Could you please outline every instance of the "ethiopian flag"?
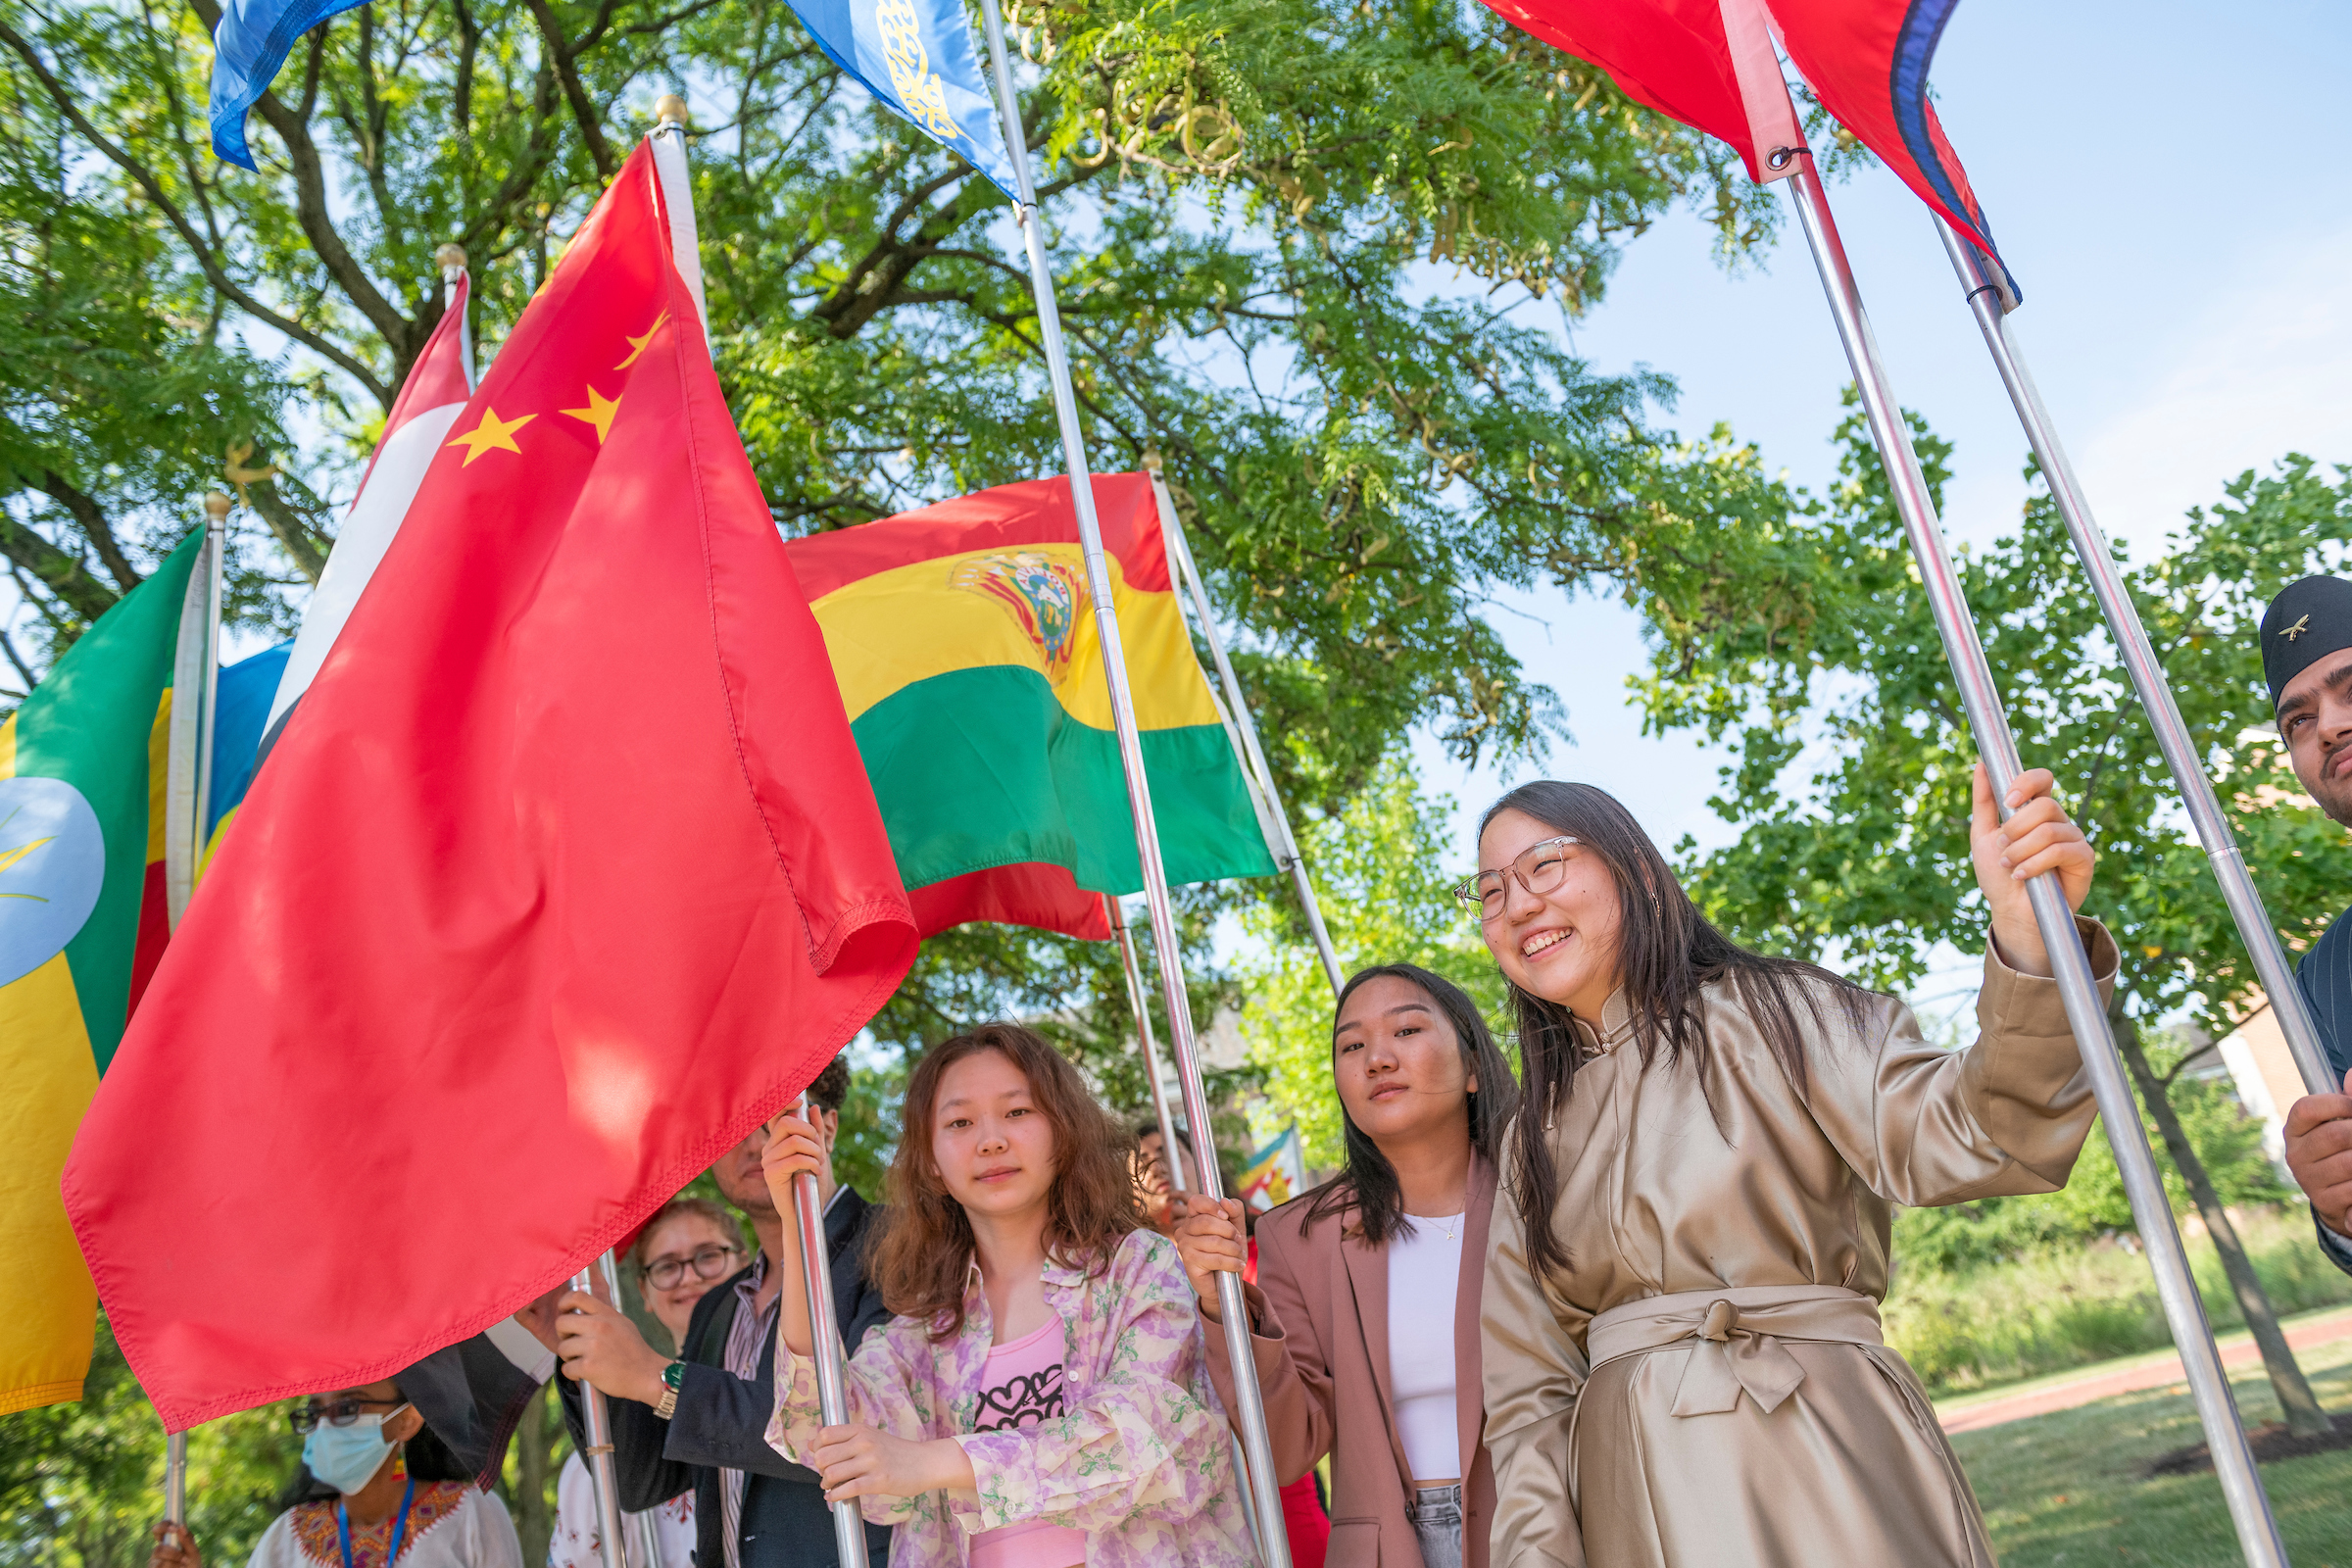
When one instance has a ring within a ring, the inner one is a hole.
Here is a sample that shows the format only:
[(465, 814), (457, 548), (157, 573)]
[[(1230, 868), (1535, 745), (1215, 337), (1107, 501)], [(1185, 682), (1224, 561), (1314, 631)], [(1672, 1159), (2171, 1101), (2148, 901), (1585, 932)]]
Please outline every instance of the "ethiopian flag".
[[(1138, 892), (1142, 874), (1068, 480), (1059, 478), (1001, 486), (900, 515), (790, 542), (787, 552), (822, 631), (861, 757), (923, 935), (970, 920), (1004, 921), (1101, 939), (1112, 934), (1101, 895)], [(1148, 474), (1095, 475), (1094, 489), (1163, 858), (1175, 885), (1275, 871), (1229, 732), (1198, 662), (1172, 584), (1160, 519)]]
[(0, 730), (0, 1413), (79, 1398), (92, 1348), (96, 1295), (61, 1203), (60, 1177), (72, 1140), (168, 936), (164, 885), (166, 778), (174, 665), (190, 580), (205, 538), (200, 528), (74, 643)]

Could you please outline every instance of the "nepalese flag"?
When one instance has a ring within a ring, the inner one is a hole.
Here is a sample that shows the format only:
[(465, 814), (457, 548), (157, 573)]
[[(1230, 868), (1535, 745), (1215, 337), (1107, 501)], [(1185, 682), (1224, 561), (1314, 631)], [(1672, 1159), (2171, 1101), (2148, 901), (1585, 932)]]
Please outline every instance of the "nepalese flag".
[[(1982, 208), (1928, 98), (1930, 67), (1941, 34), (1959, 0), (1769, 0), (1789, 57), (1830, 113), (1886, 163), (1914, 192), (2008, 273), (1993, 244)], [(2012, 298), (2020, 297), (2013, 274), (2008, 275)]]
[(1772, 43), (1775, 30), (1826, 108), (1944, 218), (1998, 261), (1979, 204), (1927, 98), (1929, 63), (1957, 0), (1485, 0), (1493, 11), (1525, 31), (1603, 70), (1631, 98), (1733, 145), (1753, 179), (1779, 178), (1793, 167), (1774, 155), (1805, 146)]
[[(815, 612), (918, 924), (925, 936), (966, 921), (1011, 922), (1100, 940), (1113, 934), (1101, 895), (1139, 891), (1140, 864), (1068, 479), (1056, 478), (1004, 485), (886, 519), (794, 540), (786, 547)], [(1196, 657), (1173, 587), (1156, 505), (1148, 474), (1096, 475), (1093, 481), (1164, 862), (1172, 884), (1272, 874), (1275, 868), (1228, 732)]]
[(390, 547), (431, 464), (474, 389), (469, 335), (466, 327), (470, 280), (462, 273), (453, 297), (403, 384), (313, 594), (268, 709), (261, 740), (265, 758), (301, 698), (318, 675), (360, 598)]
[(200, 527), (78, 639), (0, 728), (0, 1413), (79, 1398), (91, 1352), (96, 1296), (60, 1201), (59, 1179), (73, 1139), (169, 936), (165, 881), (168, 778), (176, 655), (205, 533)]
[(1017, 177), (972, 45), (969, 22), (959, 0), (789, 0), (818, 48), (880, 103), (960, 156), (1010, 199), (1017, 200)]
[[(73, 1145), (61, 1187), (118, 1343), (169, 1430), (281, 1397), (387, 1377), (492, 1327), (586, 1264), (805, 1088), (896, 989), (916, 955), (915, 930), (818, 632), (729, 416), (683, 278), (650, 148), (642, 142), (580, 227), (426, 469), (404, 521), (224, 836)], [(385, 1224), (388, 1195), (427, 1195), (448, 1223)]]

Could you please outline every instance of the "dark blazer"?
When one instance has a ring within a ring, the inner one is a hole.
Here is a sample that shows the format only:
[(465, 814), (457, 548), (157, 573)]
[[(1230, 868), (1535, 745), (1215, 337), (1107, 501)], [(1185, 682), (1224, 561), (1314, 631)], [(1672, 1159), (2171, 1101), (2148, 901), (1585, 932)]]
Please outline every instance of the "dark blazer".
[[(2339, 916), (2298, 963), (2296, 980), (2314, 1015), (2318, 1030), (2339, 1083), (2352, 1065), (2352, 909)], [(2323, 1253), (2348, 1274), (2352, 1274), (2352, 1250), (2318, 1220), (2315, 1209), (2314, 1218)]]
[[(1252, 1322), (1251, 1347), (1265, 1405), (1278, 1482), (1287, 1485), (1330, 1454), (1332, 1497), (1327, 1568), (1422, 1568), (1418, 1541), (1406, 1514), (1411, 1477), (1392, 1412), (1386, 1250), (1367, 1246), (1348, 1213), (1333, 1214), (1307, 1227), (1311, 1194), (1274, 1209), (1256, 1222), (1259, 1284), (1244, 1288)], [(1497, 1186), (1494, 1168), (1474, 1154), (1469, 1179), (1452, 1345), (1428, 1348), (1454, 1360), (1458, 1430), (1465, 1465), (1463, 1539), (1465, 1568), (1487, 1568), (1490, 1525), (1495, 1504), (1494, 1470), (1485, 1445), (1480, 1316), (1489, 1225)], [(1225, 1334), (1206, 1306), (1202, 1326), (1212, 1381), (1229, 1411), (1235, 1403)]]
[[(689, 1324), (679, 1396), (673, 1419), (664, 1423), (649, 1407), (630, 1399), (610, 1399), (620, 1505), (642, 1511), (691, 1489), (695, 1494), (699, 1568), (724, 1568), (719, 1470), (728, 1467), (746, 1472), (739, 1547), (742, 1568), (838, 1568), (834, 1527), (815, 1473), (782, 1458), (764, 1440), (774, 1401), (775, 1335), (766, 1335), (754, 1380), (729, 1376), (722, 1364), (729, 1326), (739, 1305), (735, 1285), (751, 1273), (748, 1267), (698, 1300)], [(872, 1223), (882, 1210), (845, 1187), (824, 1218), (835, 1312), (847, 1352), (853, 1354), (866, 1331), (891, 1317), (861, 1266)], [(584, 1444), (578, 1385), (558, 1377), (575, 1444)], [(868, 1559), (877, 1565), (888, 1562), (890, 1530), (867, 1524)]]

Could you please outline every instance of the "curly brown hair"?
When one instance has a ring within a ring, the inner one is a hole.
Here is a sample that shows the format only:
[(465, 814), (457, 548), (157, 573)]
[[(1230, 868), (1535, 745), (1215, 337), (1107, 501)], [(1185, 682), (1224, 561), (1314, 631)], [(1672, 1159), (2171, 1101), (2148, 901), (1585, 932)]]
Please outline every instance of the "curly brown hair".
[(892, 1313), (929, 1321), (934, 1342), (952, 1338), (963, 1328), (966, 1281), (976, 1243), (967, 1215), (948, 1191), (933, 1156), (932, 1130), (940, 1081), (951, 1065), (992, 1050), (1004, 1055), (1027, 1079), (1033, 1102), (1052, 1129), (1054, 1166), (1045, 1237), (1046, 1253), (1055, 1264), (1098, 1276), (1105, 1272), (1121, 1241), (1146, 1225), (1130, 1172), (1126, 1132), (1094, 1098), (1076, 1068), (1036, 1032), (1012, 1023), (991, 1023), (933, 1046), (917, 1061), (906, 1090), (901, 1137), (889, 1177), (889, 1201), (868, 1258), (869, 1275)]

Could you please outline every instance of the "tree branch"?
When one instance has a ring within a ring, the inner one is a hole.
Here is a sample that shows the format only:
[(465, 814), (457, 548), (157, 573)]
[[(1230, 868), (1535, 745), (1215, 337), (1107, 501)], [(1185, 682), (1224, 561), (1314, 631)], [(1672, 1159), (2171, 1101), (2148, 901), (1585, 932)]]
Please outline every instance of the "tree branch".
[(545, 43), (558, 79), (600, 176), (609, 181), (618, 170), (618, 162), (604, 132), (600, 117), (576, 70), (576, 53), (566, 37), (549, 0), (530, 0), (530, 11)]
[(245, 495), (254, 511), (260, 514), (301, 573), (314, 585), (319, 581), (326, 559), (315, 542), (318, 532), (276, 489), (273, 481), (264, 480), (245, 486)]
[(118, 601), (119, 596), (90, 574), (79, 561), (66, 554), (49, 540), (0, 510), (0, 554), (31, 574), (82, 620), (94, 620)]
[[(317, 353), (354, 378), (388, 411), (393, 393), (364, 363), (312, 328), (268, 307), (226, 273), (213, 248), (201, 237), (180, 208), (167, 195), (153, 172), (103, 133), (81, 112), (76, 100), (22, 35), (0, 21), (0, 40), (23, 59), (67, 122), (107, 159), (127, 173), (188, 246), (209, 283), (245, 313)], [(210, 0), (191, 0), (192, 4), (205, 5)]]
[(125, 592), (141, 583), (143, 576), (130, 565), (114, 534), (109, 520), (96, 501), (54, 470), (43, 467), (37, 487), (66, 509), (80, 526), (121, 591)]

